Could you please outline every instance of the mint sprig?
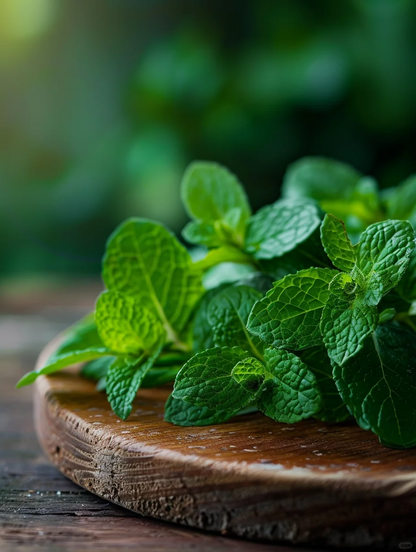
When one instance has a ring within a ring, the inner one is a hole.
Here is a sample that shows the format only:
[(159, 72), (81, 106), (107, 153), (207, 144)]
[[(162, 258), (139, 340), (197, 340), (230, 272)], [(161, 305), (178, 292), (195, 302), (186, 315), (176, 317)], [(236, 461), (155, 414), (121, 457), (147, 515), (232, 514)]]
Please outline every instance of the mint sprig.
[[(166, 404), (165, 421), (184, 426), (217, 424), (246, 412), (260, 412), (280, 423), (294, 423), (311, 416), (335, 424), (353, 415), (362, 428), (374, 431), (385, 445), (395, 447), (416, 446), (416, 372), (412, 369), (416, 352), (416, 263), (413, 198), (416, 193), (416, 178), (411, 178), (397, 188), (379, 194), (376, 181), (343, 163), (322, 158), (306, 158), (291, 165), (284, 179), (283, 198), (253, 214), (246, 193), (235, 175), (216, 163), (194, 162), (185, 173), (180, 193), (191, 220), (182, 233), (187, 241), (199, 247), (196, 261), (169, 230), (157, 222), (139, 218), (128, 219), (109, 237), (103, 261), (103, 278), (106, 289), (98, 298), (94, 312), (66, 331), (59, 346), (43, 366), (23, 377), (17, 386), (30, 384), (40, 375), (45, 375), (77, 363), (83, 364), (82, 375), (97, 382), (97, 389), (106, 392), (112, 409), (123, 420), (133, 413), (137, 389), (175, 384)], [(396, 220), (383, 220), (388, 213)]]
[(264, 207), (251, 217), (251, 209), (243, 188), (237, 178), (228, 170), (217, 164), (205, 162), (195, 162), (186, 170), (181, 187), (182, 200), (189, 215), (194, 220), (185, 227), (182, 235), (190, 243), (207, 247), (212, 250), (207, 254), (207, 258), (199, 263), (204, 269), (222, 262), (252, 263), (258, 268), (258, 260), (279, 257), (295, 249), (297, 245), (307, 240), (319, 225), (322, 217), (320, 209), (312, 202), (304, 200), (297, 201), (279, 200), (271, 205)]

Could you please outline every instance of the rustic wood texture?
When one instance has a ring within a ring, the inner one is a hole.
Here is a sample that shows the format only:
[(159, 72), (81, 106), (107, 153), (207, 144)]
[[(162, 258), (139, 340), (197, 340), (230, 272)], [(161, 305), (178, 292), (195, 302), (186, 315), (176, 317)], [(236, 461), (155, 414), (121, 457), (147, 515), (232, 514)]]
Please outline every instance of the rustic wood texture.
[(259, 414), (241, 416), (221, 425), (199, 428), (178, 428), (163, 421), (164, 402), (169, 389), (141, 390), (136, 398), (132, 415), (124, 423), (111, 412), (105, 395), (96, 391), (93, 384), (70, 372), (61, 372), (52, 376), (39, 378), (35, 394), (35, 418), (38, 435), (43, 448), (50, 459), (66, 476), (97, 495), (140, 514), (195, 527), (247, 538), (335, 547), (340, 546), (396, 545), (404, 541), (416, 541), (416, 451), (393, 450), (382, 447), (375, 436), (358, 428), (353, 422), (331, 425), (309, 420), (293, 425), (278, 424)]
[(97, 282), (65, 286), (23, 282), (19, 289), (14, 286), (0, 287), (0, 552), (9, 552), (111, 552), (115, 550), (188, 551), (216, 552), (231, 551), (241, 552), (294, 551), (293, 547), (252, 543), (200, 531), (149, 518), (145, 518), (100, 498), (76, 485), (60, 473), (43, 454), (38, 444), (33, 424), (32, 388), (15, 389), (16, 382), (23, 374), (32, 369), (39, 351), (53, 336), (90, 310), (100, 286)]

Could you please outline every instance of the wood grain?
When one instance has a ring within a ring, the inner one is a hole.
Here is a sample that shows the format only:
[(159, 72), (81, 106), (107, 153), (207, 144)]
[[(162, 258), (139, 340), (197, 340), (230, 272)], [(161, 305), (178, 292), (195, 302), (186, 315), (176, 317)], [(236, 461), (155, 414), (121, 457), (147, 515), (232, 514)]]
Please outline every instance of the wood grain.
[(382, 447), (375, 436), (358, 428), (354, 423), (331, 425), (309, 420), (293, 425), (278, 424), (259, 414), (242, 416), (220, 425), (201, 428), (179, 428), (163, 421), (164, 402), (169, 389), (141, 390), (135, 401), (132, 415), (124, 423), (111, 412), (104, 394), (96, 392), (93, 384), (70, 372), (61, 372), (52, 376), (39, 378), (35, 389), (35, 423), (41, 445), (52, 462), (71, 480), (101, 497), (138, 513), (185, 525), (248, 538), (336, 546), (358, 546), (416, 540), (416, 452), (393, 450)]
[[(9, 552), (108, 552), (130, 550), (216, 552), (266, 552), (271, 551), (290, 552), (287, 546), (248, 542), (141, 516), (96, 496), (64, 477), (44, 455), (39, 447), (33, 425), (32, 388), (15, 389), (16, 381), (34, 366), (39, 349), (45, 342), (45, 333), (39, 320), (50, 323), (54, 334), (93, 308), (94, 294), (81, 313), (73, 311), (73, 304), (82, 305), (82, 301), (74, 294), (71, 309), (57, 302), (56, 296), (51, 296), (49, 303), (47, 294), (40, 311), (31, 302), (25, 314), (25, 303), (18, 304), (18, 309), (1, 310), (0, 349), (0, 552)], [(4, 350), (1, 344), (7, 342), (7, 335), (14, 335), (20, 342), (19, 351), (7, 345)], [(79, 290), (82, 297), (86, 294), (85, 290)], [(65, 288), (60, 295), (65, 296)]]

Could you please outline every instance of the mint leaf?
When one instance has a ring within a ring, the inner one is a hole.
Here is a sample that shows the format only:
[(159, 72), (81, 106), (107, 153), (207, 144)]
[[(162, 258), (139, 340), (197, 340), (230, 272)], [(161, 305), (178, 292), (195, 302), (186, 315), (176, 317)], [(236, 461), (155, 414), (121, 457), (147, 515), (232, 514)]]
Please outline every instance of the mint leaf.
[(89, 314), (68, 328), (62, 335), (62, 341), (48, 359), (45, 364), (26, 374), (18, 381), (16, 387), (21, 387), (29, 385), (35, 381), (38, 376), (50, 374), (81, 362), (85, 362), (111, 354), (110, 349), (104, 345), (98, 333), (94, 318), (94, 314)]
[(214, 337), (211, 330), (211, 327), (208, 321), (208, 312), (209, 304), (212, 298), (223, 289), (226, 288), (226, 285), (222, 285), (217, 288), (209, 290), (203, 297), (197, 307), (194, 318), (192, 328), (192, 336), (193, 350), (196, 352), (201, 352), (214, 346)]
[(305, 157), (290, 165), (284, 177), (282, 189), (282, 196), (293, 199), (302, 198), (311, 198), (320, 201), (328, 199), (332, 199), (337, 200), (350, 198), (361, 176), (357, 171), (347, 164), (332, 159), (321, 157)]
[(107, 373), (106, 382), (106, 388), (108, 399), (112, 409), (117, 416), (124, 420), (128, 418), (132, 410), (132, 404), (143, 379), (160, 353), (160, 349), (150, 357), (146, 359), (145, 354), (138, 358), (119, 358), (111, 365)]
[(41, 375), (47, 375), (67, 367), (84, 362), (90, 361), (94, 359), (113, 354), (110, 350), (104, 347), (96, 348), (92, 348), (79, 351), (74, 351), (67, 353), (55, 354), (49, 358), (46, 365), (40, 367), (36, 370), (28, 373), (20, 379), (16, 386), (18, 388), (31, 384)]
[(346, 299), (332, 292), (323, 310), (320, 326), (324, 342), (331, 360), (341, 365), (349, 358), (355, 355), (363, 346), (364, 339), (376, 328), (378, 321), (378, 312), (375, 306), (366, 305), (361, 299), (355, 297), (351, 300)]
[(379, 314), (378, 320), (378, 324), (382, 324), (387, 322), (393, 319), (396, 314), (396, 310), (393, 308), (389, 308), (384, 310)]
[(203, 284), (205, 289), (210, 290), (218, 287), (224, 284), (231, 284), (240, 280), (245, 277), (257, 272), (252, 264), (246, 264), (227, 262), (221, 262), (221, 263), (210, 268), (203, 276)]
[(110, 349), (104, 345), (98, 333), (93, 314), (89, 314), (78, 322), (66, 330), (62, 335), (62, 341), (43, 366), (40, 366), (35, 370), (28, 373), (20, 379), (16, 386), (19, 388), (33, 383), (39, 375), (46, 375), (75, 364), (88, 361), (111, 354)]
[(384, 215), (381, 209), (377, 183), (372, 177), (362, 177), (360, 173), (347, 164), (335, 160), (318, 157), (306, 157), (292, 164), (288, 169), (285, 175), (282, 190), (283, 197), (294, 199), (301, 198), (310, 198), (316, 200), (324, 211), (331, 213), (338, 218), (344, 220), (351, 238), (358, 242), (360, 234), (370, 224), (382, 219)]
[(416, 339), (412, 332), (394, 322), (380, 325), (376, 331), (367, 337), (363, 348), (357, 355), (351, 358), (342, 366), (334, 366), (334, 378), (341, 395), (360, 426), (365, 429), (370, 429), (386, 443), (407, 448), (416, 445), (416, 373), (414, 369), (414, 360), (416, 356)]
[(327, 214), (321, 226), (321, 237), (323, 246), (328, 256), (334, 265), (341, 270), (350, 273), (354, 267), (356, 261), (355, 252), (351, 243), (348, 237), (344, 223), (340, 220), (331, 215)]
[(186, 241), (192, 244), (198, 245), (202, 245), (208, 248), (219, 247), (222, 243), (213, 225), (209, 223), (190, 221), (185, 227), (182, 231), (182, 235)]
[(304, 350), (300, 357), (302, 361), (315, 375), (316, 383), (320, 393), (322, 402), (320, 410), (313, 416), (321, 421), (330, 422), (339, 422), (348, 418), (350, 414), (338, 391), (333, 378), (332, 371), (333, 371), (331, 363), (325, 348), (320, 346)]
[(248, 326), (250, 333), (257, 336), (263, 341), (276, 347), (298, 350), (317, 345), (322, 342), (319, 326), (322, 311), (329, 297), (329, 284), (337, 272), (329, 269), (311, 268), (299, 272), (294, 275), (289, 275), (274, 283), (273, 287), (262, 300), (255, 304), (249, 317)]
[(107, 378), (106, 376), (103, 376), (97, 381), (96, 386), (96, 390), (100, 392), (106, 392)]
[(219, 347), (226, 346), (236, 346), (240, 347), (256, 357), (261, 358), (263, 348), (260, 339), (255, 336), (251, 336), (246, 327), (247, 320), (254, 303), (263, 297), (259, 292), (252, 288), (245, 286), (228, 287), (217, 294), (211, 300), (208, 307), (207, 321), (213, 335), (214, 344)]
[(166, 337), (165, 331), (160, 320), (152, 311), (136, 302), (133, 298), (111, 290), (100, 295), (96, 304), (95, 319), (100, 336), (107, 347), (116, 353), (138, 355), (145, 351), (151, 350), (156, 346), (165, 341)]
[[(228, 288), (232, 284), (222, 283), (217, 287), (208, 290), (201, 300), (196, 309), (192, 327), (192, 333), (193, 351), (200, 352), (210, 348), (214, 347), (214, 335), (211, 324), (208, 320), (208, 312), (210, 303), (213, 298), (222, 291)], [(264, 290), (269, 289), (271, 284), (269, 277), (256, 272), (254, 273), (250, 272), (245, 278), (236, 281), (233, 285), (238, 286), (246, 285), (252, 288)], [(239, 274), (240, 277), (246, 274)], [(236, 265), (240, 267), (245, 265)]]
[(381, 208), (377, 182), (372, 177), (362, 177), (357, 183), (352, 193), (348, 199), (337, 198), (321, 200), (320, 205), (326, 212), (331, 213), (339, 219), (344, 221), (350, 236), (354, 243), (358, 242), (361, 234), (370, 224), (384, 219), (384, 214)]
[(94, 381), (98, 381), (102, 378), (106, 377), (109, 368), (113, 363), (117, 357), (109, 356), (107, 357), (102, 357), (94, 360), (88, 363), (83, 366), (80, 372), (81, 376)]
[(249, 274), (245, 275), (231, 285), (235, 287), (240, 286), (246, 286), (258, 291), (262, 297), (272, 286), (273, 282), (273, 278), (266, 274), (259, 272), (254, 272)]
[(196, 304), (203, 292), (200, 273), (193, 267), (190, 255), (171, 233), (163, 226), (145, 219), (130, 219), (117, 228), (109, 240), (103, 263), (103, 278), (107, 288), (111, 291), (118, 291), (134, 298), (137, 303), (150, 311), (161, 320), (165, 328), (168, 340), (173, 342), (178, 341), (178, 337), (185, 327)]
[(231, 373), (231, 375), (235, 381), (245, 389), (251, 393), (256, 394), (259, 390), (264, 382), (266, 373), (264, 365), (257, 358), (248, 358), (240, 361), (235, 365)]
[(251, 210), (245, 193), (243, 188), (236, 177), (227, 169), (216, 163), (204, 162), (194, 162), (188, 167), (183, 178), (181, 186), (181, 194), (183, 203), (189, 216), (197, 221), (213, 223), (216, 221), (224, 219), (229, 212), (236, 208), (241, 209), (242, 214), (247, 218), (251, 215)]
[(379, 310), (382, 311), (387, 309), (394, 308), (397, 313), (405, 312), (407, 313), (411, 307), (411, 303), (400, 296), (398, 292), (399, 286), (386, 294), (381, 300), (378, 306)]
[(211, 410), (206, 407), (195, 406), (183, 400), (176, 399), (170, 394), (165, 406), (165, 421), (181, 426), (189, 427), (190, 426), (203, 426), (221, 423), (226, 421), (238, 412), (229, 412), (218, 410)]
[(104, 345), (98, 333), (95, 321), (94, 313), (91, 313), (86, 316), (71, 326), (62, 333), (62, 340), (53, 354), (53, 356), (57, 356), (85, 349), (102, 348)]
[(381, 297), (398, 284), (408, 266), (412, 252), (415, 246), (415, 233), (410, 223), (406, 221), (388, 220), (370, 225), (362, 235), (360, 242), (356, 245), (357, 266), (364, 276), (368, 289), (373, 291), (372, 304), (376, 304), (380, 301)]
[(212, 348), (197, 354), (188, 361), (179, 372), (174, 385), (173, 397), (188, 402), (193, 405), (231, 412), (244, 408), (253, 399), (253, 393), (247, 390), (231, 377), (233, 367), (241, 361), (247, 359), (251, 355), (237, 347), (225, 348)]
[(318, 209), (313, 203), (302, 201), (295, 202), (287, 200), (279, 200), (273, 204), (262, 208), (249, 220), (247, 228), (244, 249), (256, 259), (268, 259), (279, 257), (295, 248), (297, 244), (301, 243), (307, 239), (320, 224), (321, 220)]
[(411, 302), (416, 301), (416, 250), (414, 250), (411, 256), (408, 267), (397, 287), (397, 293), (406, 301)]
[(312, 416), (321, 409), (321, 396), (313, 373), (295, 354), (285, 351), (270, 348), (265, 350), (266, 378), (258, 394), (257, 406), (259, 410), (276, 421), (288, 423), (293, 423)]
[(320, 231), (318, 227), (303, 243), (297, 245), (295, 249), (286, 253), (282, 256), (271, 259), (265, 259), (258, 262), (261, 271), (271, 276), (276, 280), (280, 279), (289, 274), (294, 274), (298, 271), (308, 269), (312, 266), (322, 268), (333, 268), (332, 264), (328, 258), (322, 245), (320, 235)]
[(409, 220), (415, 229), (416, 227), (416, 175), (411, 175), (398, 186), (389, 190), (385, 190), (386, 200), (386, 205), (387, 217), (391, 219), (396, 219)]
[(182, 200), (188, 215), (196, 221), (186, 227), (183, 234), (188, 241), (210, 247), (215, 247), (222, 243), (235, 244), (239, 246), (243, 243), (247, 218), (251, 215), (251, 210), (244, 190), (235, 176), (224, 167), (214, 163), (202, 162), (191, 163), (185, 173), (181, 187)]

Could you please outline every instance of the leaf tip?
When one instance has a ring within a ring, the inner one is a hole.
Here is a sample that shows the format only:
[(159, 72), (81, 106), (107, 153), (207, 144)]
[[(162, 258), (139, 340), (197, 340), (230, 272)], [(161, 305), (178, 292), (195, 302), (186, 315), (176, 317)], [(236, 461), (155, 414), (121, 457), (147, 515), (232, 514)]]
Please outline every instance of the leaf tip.
[(26, 374), (17, 382), (16, 387), (18, 389), (25, 386), (32, 384), (37, 378), (39, 374), (36, 372), (34, 372), (33, 371)]

